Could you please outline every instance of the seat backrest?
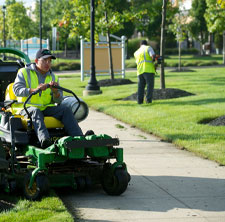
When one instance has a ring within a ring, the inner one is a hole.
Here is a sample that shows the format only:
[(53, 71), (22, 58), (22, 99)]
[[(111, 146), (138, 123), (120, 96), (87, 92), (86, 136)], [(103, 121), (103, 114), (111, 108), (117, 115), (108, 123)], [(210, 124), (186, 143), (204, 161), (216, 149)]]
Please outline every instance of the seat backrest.
[[(47, 115), (44, 119), (45, 124), (47, 128), (63, 128), (64, 126), (60, 121), (53, 117), (48, 116)], [(5, 100), (17, 100), (17, 98), (13, 91), (13, 84), (15, 83), (11, 83), (7, 86), (5, 94)], [(27, 129), (27, 121), (29, 120), (21, 116), (18, 117), (21, 117), (23, 127), (26, 129)], [(14, 105), (12, 105), (12, 107), (10, 109), (13, 114), (13, 109), (15, 109)]]
[(5, 93), (5, 100), (17, 100), (17, 98), (13, 91), (13, 84), (15, 83), (10, 83), (7, 87)]
[(14, 82), (15, 79), (17, 74), (18, 69), (21, 68), (19, 64), (15, 62), (0, 62), (0, 102), (3, 102), (5, 99), (5, 92), (7, 87), (10, 83)]

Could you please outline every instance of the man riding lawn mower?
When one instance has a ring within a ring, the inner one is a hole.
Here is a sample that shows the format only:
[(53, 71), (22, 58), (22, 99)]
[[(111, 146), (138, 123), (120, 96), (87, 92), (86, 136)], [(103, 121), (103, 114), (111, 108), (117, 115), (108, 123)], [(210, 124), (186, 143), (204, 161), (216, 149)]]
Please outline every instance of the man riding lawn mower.
[[(85, 119), (88, 113), (88, 106), (82, 101), (70, 90), (59, 86), (57, 78), (53, 79), (54, 75), (49, 69), (44, 71), (50, 75), (43, 80), (39, 80), (44, 76), (30, 77), (35, 72), (25, 73), (21, 62), (0, 62), (1, 104), (1, 109), (0, 116), (1, 120), (0, 129), (0, 185), (6, 191), (13, 191), (16, 187), (22, 189), (25, 197), (31, 200), (39, 199), (44, 194), (46, 194), (51, 187), (71, 187), (75, 189), (83, 189), (88, 186), (97, 184), (101, 184), (105, 192), (111, 195), (120, 195), (126, 190), (130, 177), (127, 171), (126, 165), (123, 161), (123, 149), (113, 147), (119, 145), (119, 140), (116, 138), (112, 138), (106, 134), (96, 135), (91, 130), (84, 136), (76, 122)], [(47, 65), (43, 69), (39, 69), (37, 63), (45, 64), (50, 64), (52, 56), (49, 50), (43, 51), (39, 51), (47, 58), (42, 56), (35, 59), (48, 59), (45, 61), (35, 61), (37, 70), (41, 74), (41, 70), (47, 69)], [(25, 59), (26, 63), (30, 63), (29, 58), (19, 50), (6, 49), (0, 49), (0, 53), (13, 53)], [(44, 107), (50, 102), (50, 97), (52, 97), (54, 103), (58, 101), (61, 105), (55, 107), (52, 103), (49, 108)], [(72, 94), (74, 97), (62, 97), (62, 90)], [(62, 111), (57, 108), (61, 106), (66, 108)], [(41, 99), (44, 94), (44, 102), (40, 103)], [(23, 73), (16, 76), (17, 70), (21, 68), (18, 73)], [(21, 90), (25, 85), (27, 89)], [(35, 112), (31, 109), (35, 106)], [(64, 112), (68, 114), (66, 118)], [(53, 110), (56, 107), (57, 111)]]

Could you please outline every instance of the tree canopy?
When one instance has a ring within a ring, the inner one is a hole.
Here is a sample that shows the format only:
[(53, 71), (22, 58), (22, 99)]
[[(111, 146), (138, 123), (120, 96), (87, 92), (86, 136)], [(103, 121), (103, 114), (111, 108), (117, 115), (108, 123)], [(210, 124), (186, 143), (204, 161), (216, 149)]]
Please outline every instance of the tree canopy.
[(221, 8), (225, 9), (225, 0), (217, 0), (217, 2), (221, 7)]
[[(95, 25), (96, 41), (99, 34), (104, 34), (108, 31), (119, 36), (125, 35), (128, 39), (133, 35), (135, 29), (142, 34), (143, 37), (159, 42), (160, 34), (162, 4), (162, 0), (110, 0), (95, 0)], [(57, 27), (57, 32), (59, 33), (60, 43), (66, 43), (67, 39), (73, 36), (79, 37), (81, 35), (89, 39), (90, 37), (90, 0), (44, 0), (42, 3), (42, 38), (47, 38), (51, 40), (52, 34), (52, 27)], [(204, 43), (207, 37), (207, 32), (215, 33), (220, 36), (225, 29), (225, 0), (193, 0), (192, 8), (190, 11), (191, 21), (188, 27), (190, 36)], [(12, 0), (5, 0), (6, 10), (6, 24), (5, 28), (6, 38), (21, 39), (27, 38), (33, 36), (39, 36), (40, 6), (40, 0), (35, 0), (35, 8), (33, 12), (35, 19), (33, 22), (27, 14), (27, 10), (24, 6), (22, 1)], [(175, 15), (177, 8), (171, 6), (171, 2), (169, 0), (167, 3), (166, 29), (175, 19)], [(3, 30), (3, 16), (1, 9), (0, 16), (0, 29)], [(183, 28), (179, 27), (187, 31), (186, 24), (182, 24)], [(3, 32), (0, 32), (0, 38), (3, 39)], [(107, 21), (106, 17), (110, 18)]]
[[(45, 39), (50, 37), (52, 32), (52, 27), (55, 25), (56, 21), (62, 19), (63, 15), (64, 14), (66, 9), (68, 6), (69, 0), (44, 0), (42, 4), (42, 26), (43, 38), (45, 38)], [(40, 1), (38, 0), (36, 0), (35, 4), (35, 8), (34, 12), (36, 21), (36, 35), (40, 34), (39, 33), (39, 29), (40, 13)]]
[[(141, 33), (145, 33), (148, 38), (151, 39), (158, 39), (160, 36), (161, 27), (160, 27), (162, 19), (162, 0), (148, 0), (150, 1), (142, 0), (131, 0), (132, 9), (133, 13), (138, 15), (135, 20), (134, 20), (137, 31), (140, 31)], [(170, 1), (168, 1), (167, 4), (167, 17), (166, 15), (167, 24), (170, 24), (172, 19), (177, 11), (177, 8), (173, 7), (172, 6)]]
[(7, 27), (8, 33), (7, 38), (9, 39), (13, 39), (18, 40), (27, 38), (32, 36), (33, 34), (33, 21), (27, 16), (25, 7), (24, 6), (22, 2), (17, 2), (13, 3), (11, 0), (12, 3), (7, 6)]
[(207, 8), (206, 1), (207, 0), (200, 0), (202, 1), (197, 0), (193, 0), (192, 5), (192, 7), (189, 14), (191, 17), (191, 21), (188, 26), (191, 36), (192, 37), (196, 40), (200, 41), (203, 44), (207, 39), (207, 35), (208, 31), (205, 18), (204, 15)]
[[(98, 0), (100, 1), (96, 1), (95, 10), (95, 29), (96, 39), (98, 39), (98, 34), (106, 34), (107, 31), (110, 30), (110, 33), (115, 33), (124, 28), (124, 24), (130, 20), (130, 15), (127, 9), (126, 5), (129, 4), (127, 0), (118, 0), (114, 1), (106, 0), (102, 1)], [(77, 35), (82, 36), (89, 40), (90, 36), (90, 0), (83, 0), (82, 2), (77, 0), (70, 0), (71, 5), (70, 10), (68, 10), (66, 16), (65, 14), (64, 19), (70, 22), (72, 26), (72, 32)], [(106, 16), (105, 12), (110, 19), (106, 20)]]
[(214, 33), (216, 32), (222, 34), (222, 33), (225, 29), (225, 10), (220, 8), (222, 7), (220, 6), (224, 6), (224, 1), (218, 1), (220, 4), (217, 3), (217, 0), (206, 0), (207, 6), (207, 7), (205, 15), (204, 14), (207, 23), (207, 27), (209, 31), (210, 32)]

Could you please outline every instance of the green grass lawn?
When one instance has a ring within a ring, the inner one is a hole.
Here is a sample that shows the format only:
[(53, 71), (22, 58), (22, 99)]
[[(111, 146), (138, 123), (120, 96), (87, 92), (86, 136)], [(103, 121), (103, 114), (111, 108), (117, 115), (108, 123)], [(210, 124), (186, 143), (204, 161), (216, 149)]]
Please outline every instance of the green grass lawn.
[[(103, 93), (100, 95), (85, 97), (84, 99), (91, 108), (108, 114), (131, 125), (139, 128), (146, 132), (155, 134), (165, 140), (173, 142), (177, 147), (186, 149), (198, 155), (215, 161), (225, 166), (225, 126), (210, 126), (206, 124), (199, 124), (206, 119), (212, 119), (220, 116), (225, 115), (225, 68), (205, 68), (203, 69), (195, 69), (194, 72), (174, 72), (166, 71), (166, 88), (178, 88), (196, 94), (193, 96), (164, 100), (157, 100), (150, 104), (137, 105), (136, 101), (123, 101), (119, 99), (129, 96), (137, 91), (137, 84), (106, 87), (101, 87)], [(73, 89), (80, 96), (82, 96), (82, 92), (88, 81), (87, 77), (84, 82), (80, 82), (80, 76), (75, 76), (69, 79), (65, 78), (61, 78), (61, 85)], [(126, 73), (125, 77), (137, 82), (136, 72)], [(158, 75), (156, 81), (155, 88), (159, 88), (160, 80)], [(97, 77), (97, 79), (106, 78), (110, 77)]]
[(12, 196), (3, 195), (5, 196), (0, 195), (0, 199), (9, 201), (13, 203), (14, 203), (15, 207), (8, 211), (7, 211), (0, 213), (0, 222), (38, 222), (42, 221), (47, 222), (73, 222), (74, 220), (71, 215), (70, 215), (62, 202), (54, 193), (55, 192), (51, 192), (50, 196), (42, 198), (42, 200), (38, 201), (30, 201), (23, 199), (22, 199), (18, 196), (10, 195)]
[[(90, 79), (86, 77), (84, 82), (80, 82), (80, 75), (76, 74), (72, 75), (60, 75), (61, 86), (71, 89), (86, 101), (91, 108), (108, 114), (131, 125), (141, 129), (146, 132), (155, 134), (165, 140), (172, 142), (179, 148), (184, 148), (200, 156), (217, 162), (225, 166), (225, 126), (210, 126), (206, 124), (200, 124), (201, 121), (214, 118), (225, 115), (225, 68), (219, 68), (195, 69), (194, 72), (174, 72), (166, 71), (166, 87), (182, 89), (195, 94), (194, 96), (165, 100), (157, 100), (150, 104), (137, 105), (136, 101), (123, 101), (119, 99), (129, 96), (137, 91), (137, 78), (135, 72), (126, 73), (126, 77), (133, 81), (136, 84), (106, 87), (101, 87), (102, 94), (94, 96), (83, 97), (82, 93)], [(7, 212), (0, 213), (0, 221), (21, 221), (25, 222), (46, 221), (48, 222), (53, 221), (73, 221), (72, 217), (67, 211), (62, 202), (52, 193), (49, 197), (45, 197), (40, 201), (32, 202), (22, 199), (16, 197), (14, 200), (15, 204), (15, 208)], [(155, 88), (159, 88), (160, 82), (160, 77), (156, 75)], [(100, 77), (97, 76), (97, 80), (109, 78), (108, 76)]]

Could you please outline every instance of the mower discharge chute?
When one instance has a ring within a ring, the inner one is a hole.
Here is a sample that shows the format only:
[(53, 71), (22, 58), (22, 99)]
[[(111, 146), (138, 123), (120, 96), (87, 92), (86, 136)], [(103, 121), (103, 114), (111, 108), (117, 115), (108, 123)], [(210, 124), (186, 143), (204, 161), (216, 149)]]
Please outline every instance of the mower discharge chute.
[[(64, 130), (62, 123), (53, 117), (45, 117), (45, 123), (54, 144), (45, 149), (41, 148), (32, 126), (32, 119), (12, 113), (16, 109), (17, 101), (12, 89), (12, 83), (15, 79), (18, 68), (20, 68), (20, 64), (0, 62), (0, 81), (5, 84), (6, 100), (1, 97), (1, 108), (0, 116), (1, 120), (0, 127), (0, 186), (4, 188), (8, 192), (17, 188), (22, 189), (24, 194), (27, 199), (34, 200), (38, 199), (48, 192), (50, 188), (63, 187), (69, 187), (82, 190), (92, 185), (101, 184), (105, 192), (110, 195), (120, 195), (126, 190), (131, 176), (128, 174), (126, 165), (123, 160), (123, 149), (116, 147), (120, 144), (118, 138), (113, 138), (105, 134), (95, 135), (93, 131), (90, 131), (89, 135), (72, 137), (67, 135)], [(74, 97), (65, 97), (63, 103), (73, 105), (72, 109), (75, 117), (79, 122), (87, 118), (88, 108), (85, 102), (80, 100), (71, 90), (58, 86), (58, 88), (72, 94)], [(30, 94), (23, 106), (29, 117), (30, 116), (26, 106), (27, 101), (35, 94), (39, 92), (38, 90)], [(10, 66), (15, 71), (10, 74), (4, 68)], [(16, 64), (19, 66), (15, 69)], [(7, 82), (4, 78), (8, 78)]]

